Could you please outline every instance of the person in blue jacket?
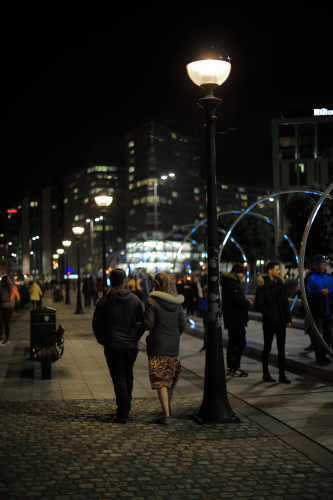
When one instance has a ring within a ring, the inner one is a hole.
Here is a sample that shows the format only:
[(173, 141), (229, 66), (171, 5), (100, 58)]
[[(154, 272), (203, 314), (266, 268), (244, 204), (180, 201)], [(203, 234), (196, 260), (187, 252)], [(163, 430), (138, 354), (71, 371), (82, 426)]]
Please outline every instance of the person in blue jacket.
[[(313, 266), (305, 279), (306, 292), (310, 310), (317, 327), (326, 344), (330, 346), (332, 341), (333, 333), (333, 277), (327, 272), (326, 267), (327, 260), (323, 255), (319, 254), (313, 258)], [(315, 352), (317, 363), (322, 366), (327, 365), (331, 363), (330, 359), (325, 355), (325, 349), (316, 337), (315, 344)]]

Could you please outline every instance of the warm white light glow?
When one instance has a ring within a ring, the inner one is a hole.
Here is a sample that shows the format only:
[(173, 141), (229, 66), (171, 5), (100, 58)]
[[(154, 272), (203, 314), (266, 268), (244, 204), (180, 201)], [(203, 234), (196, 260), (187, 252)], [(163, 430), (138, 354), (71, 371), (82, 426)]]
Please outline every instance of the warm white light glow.
[(53, 253), (52, 258), (56, 260), (57, 258), (58, 260), (59, 256), (58, 254), (54, 254)]
[(62, 240), (62, 245), (66, 248), (70, 247), (70, 246), (72, 242), (69, 240), (64, 240), (63, 242)]
[(160, 177), (162, 178), (161, 179), (165, 180), (165, 179), (169, 178), (165, 175), (164, 175)]
[(98, 206), (103, 207), (109, 207), (113, 200), (113, 198), (104, 191), (102, 192), (96, 196), (95, 197), (95, 201)]
[(174, 177), (176, 175), (173, 173), (169, 173), (170, 178), (171, 177)]
[(57, 249), (57, 254), (62, 255), (64, 253), (64, 249)]
[(79, 235), (83, 234), (84, 230), (85, 230), (84, 227), (78, 226), (74, 226), (72, 229), (72, 230), (75, 235)]
[(199, 86), (206, 84), (210, 84), (221, 85), (226, 81), (229, 76), (231, 69), (231, 65), (228, 61), (217, 60), (207, 59), (209, 60), (204, 60), (192, 62), (187, 65), (187, 71), (189, 76), (194, 83)]

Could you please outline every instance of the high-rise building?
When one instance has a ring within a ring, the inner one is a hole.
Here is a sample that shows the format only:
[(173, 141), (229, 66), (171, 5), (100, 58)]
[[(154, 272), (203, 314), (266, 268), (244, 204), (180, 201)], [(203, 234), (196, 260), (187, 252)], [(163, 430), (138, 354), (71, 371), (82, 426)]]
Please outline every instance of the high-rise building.
[(202, 221), (206, 215), (206, 196), (205, 181), (202, 175), (201, 148), (201, 141), (197, 137), (180, 131), (157, 120), (153, 119), (125, 135), (125, 161), (127, 177), (127, 204), (126, 208), (127, 224), (127, 241), (143, 240), (162, 236), (181, 225)]
[(40, 192), (30, 192), (22, 201), (22, 274), (25, 275), (42, 276), (43, 272), (42, 261), (42, 231), (43, 227), (42, 222), (42, 198)]
[(321, 183), (333, 178), (333, 110), (319, 109), (291, 111), (285, 112), (283, 118), (272, 120), (273, 178), (273, 187), (274, 191), (284, 190), (293, 187), (306, 186), (315, 181)]
[(102, 266), (102, 232), (103, 228), (100, 209), (95, 202), (95, 196), (102, 190), (107, 190), (113, 198), (113, 202), (108, 208), (106, 219), (106, 239), (107, 257), (119, 250), (125, 248), (126, 214), (124, 175), (125, 170), (123, 166), (98, 166), (94, 165), (80, 168), (67, 174), (64, 180), (64, 225), (63, 238), (73, 242), (69, 250), (69, 265), (75, 274), (77, 272), (76, 261), (75, 237), (72, 231), (73, 224), (78, 223), (84, 225), (85, 230), (80, 239), (80, 256), (81, 272), (96, 273)]
[(49, 278), (53, 277), (57, 274), (56, 267), (57, 265), (59, 269), (62, 269), (61, 257), (59, 257), (60, 262), (55, 262), (53, 255), (57, 253), (57, 249), (62, 248), (63, 218), (63, 180), (54, 180), (49, 182), (47, 186), (42, 189), (42, 212), (43, 216), (42, 220), (43, 230), (43, 274)]
[[(333, 180), (333, 111), (325, 108), (319, 109), (292, 110), (284, 112), (283, 117), (278, 119), (272, 119), (272, 141), (273, 163), (273, 191), (275, 192), (287, 190), (293, 188), (305, 187), (314, 182), (325, 183)], [(281, 215), (282, 209), (285, 198), (281, 198), (281, 203), (276, 197), (276, 219), (279, 225), (287, 231), (288, 223)], [(281, 235), (276, 231), (275, 244), (276, 252)]]

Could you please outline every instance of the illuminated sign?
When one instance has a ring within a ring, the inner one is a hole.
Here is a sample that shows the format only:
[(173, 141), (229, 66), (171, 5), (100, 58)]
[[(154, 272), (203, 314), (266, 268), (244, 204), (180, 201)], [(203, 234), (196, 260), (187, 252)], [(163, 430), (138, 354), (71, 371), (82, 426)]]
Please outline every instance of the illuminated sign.
[(6, 213), (17, 213), (17, 209), (10, 209), (6, 211), (8, 212)]
[(314, 115), (315, 116), (322, 116), (333, 115), (333, 110), (327, 110), (326, 108), (322, 108), (320, 109), (313, 109)]

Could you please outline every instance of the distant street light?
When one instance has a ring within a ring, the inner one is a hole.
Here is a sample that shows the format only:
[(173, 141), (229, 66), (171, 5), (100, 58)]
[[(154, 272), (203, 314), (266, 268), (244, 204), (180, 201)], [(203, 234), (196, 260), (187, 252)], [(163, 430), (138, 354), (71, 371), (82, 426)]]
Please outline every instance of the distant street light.
[(84, 314), (82, 307), (81, 291), (80, 286), (80, 237), (83, 233), (85, 228), (79, 225), (76, 225), (71, 228), (73, 232), (76, 237), (77, 253), (77, 262), (78, 270), (77, 289), (78, 287), (77, 294), (77, 305), (76, 309), (75, 314)]
[(69, 286), (68, 267), (68, 250), (71, 245), (72, 242), (69, 240), (65, 240), (61, 242), (63, 246), (66, 250), (66, 270), (67, 268), (66, 275), (66, 297), (65, 304), (70, 304)]
[(207, 342), (204, 389), (203, 401), (200, 409), (195, 418), (201, 422), (209, 421), (224, 422), (235, 422), (239, 421), (235, 416), (230, 406), (227, 395), (223, 353), (219, 285), (218, 235), (217, 224), (216, 195), (216, 163), (215, 140), (215, 110), (221, 103), (221, 99), (214, 97), (213, 91), (225, 82), (229, 76), (231, 69), (230, 59), (226, 52), (216, 47), (211, 47), (195, 61), (188, 64), (187, 69), (188, 75), (193, 82), (208, 92), (207, 96), (198, 100), (198, 105), (206, 111), (206, 122), (205, 126), (206, 134), (207, 170), (207, 228), (208, 250), (208, 287)]
[(103, 236), (102, 234), (103, 242), (102, 248), (103, 254), (102, 259), (103, 281), (103, 296), (107, 296), (107, 290), (106, 267), (106, 245), (105, 224), (105, 220), (107, 212), (107, 208), (112, 204), (113, 199), (106, 190), (101, 190), (95, 197), (95, 201), (98, 206), (101, 207), (101, 211), (102, 215), (100, 218), (103, 223)]

